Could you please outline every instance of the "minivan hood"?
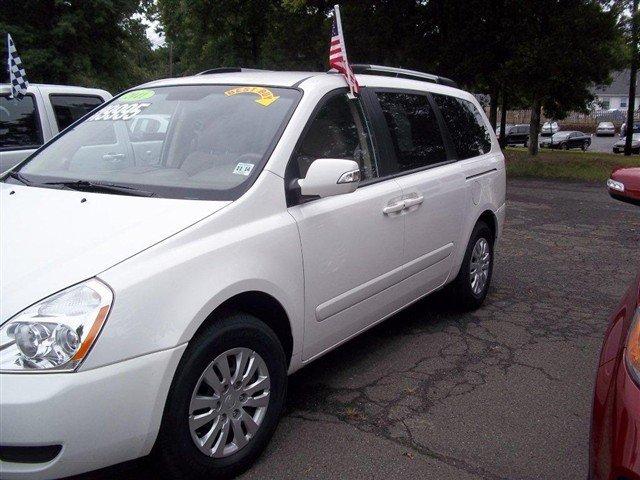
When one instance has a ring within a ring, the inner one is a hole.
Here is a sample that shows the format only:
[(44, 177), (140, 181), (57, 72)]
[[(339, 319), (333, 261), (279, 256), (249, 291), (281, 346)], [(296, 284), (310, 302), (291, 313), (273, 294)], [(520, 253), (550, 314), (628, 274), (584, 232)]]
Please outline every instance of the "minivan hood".
[(229, 202), (138, 197), (32, 187), (0, 183), (0, 287), (0, 324), (28, 306), (62, 289), (91, 277), (159, 242), (226, 206)]

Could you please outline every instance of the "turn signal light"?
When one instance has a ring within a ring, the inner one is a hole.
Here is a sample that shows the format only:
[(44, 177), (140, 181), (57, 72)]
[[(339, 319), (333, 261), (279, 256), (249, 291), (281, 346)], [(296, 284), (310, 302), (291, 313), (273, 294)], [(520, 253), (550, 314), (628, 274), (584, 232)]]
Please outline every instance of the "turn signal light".
[(627, 338), (625, 355), (629, 369), (637, 381), (640, 383), (640, 307), (636, 312)]

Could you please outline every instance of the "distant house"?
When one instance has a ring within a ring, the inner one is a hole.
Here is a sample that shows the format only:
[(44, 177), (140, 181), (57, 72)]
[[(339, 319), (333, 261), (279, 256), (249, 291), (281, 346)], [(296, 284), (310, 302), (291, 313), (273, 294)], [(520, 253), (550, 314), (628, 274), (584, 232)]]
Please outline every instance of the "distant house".
[[(613, 81), (609, 86), (602, 86), (596, 87), (593, 91), (596, 98), (594, 102), (595, 109), (608, 110), (626, 110), (628, 107), (628, 101), (630, 74), (629, 69), (612, 73)], [(640, 92), (639, 90), (635, 100), (635, 105), (636, 111), (640, 106)], [(636, 77), (636, 86), (639, 86), (638, 81), (640, 74)]]

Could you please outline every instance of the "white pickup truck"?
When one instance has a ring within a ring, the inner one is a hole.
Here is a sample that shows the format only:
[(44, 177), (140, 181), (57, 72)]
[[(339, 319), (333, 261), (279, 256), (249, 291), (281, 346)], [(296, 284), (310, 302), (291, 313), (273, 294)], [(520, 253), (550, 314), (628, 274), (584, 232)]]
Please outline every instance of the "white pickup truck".
[(104, 90), (72, 86), (36, 84), (30, 85), (26, 96), (20, 100), (10, 98), (10, 84), (1, 84), (0, 89), (0, 172), (4, 172), (26, 158), (34, 151), (72, 123), (79, 119), (99, 105), (112, 98), (111, 94)]

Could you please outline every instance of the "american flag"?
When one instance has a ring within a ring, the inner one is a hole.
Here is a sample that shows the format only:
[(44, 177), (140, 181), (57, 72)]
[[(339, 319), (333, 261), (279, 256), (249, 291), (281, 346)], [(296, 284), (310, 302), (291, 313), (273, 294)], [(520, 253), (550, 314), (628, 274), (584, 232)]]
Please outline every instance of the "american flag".
[(360, 89), (358, 82), (348, 62), (345, 43), (340, 18), (339, 6), (335, 4), (329, 56), (329, 63), (331, 68), (335, 69), (344, 75), (348, 84), (352, 94), (358, 94)]

